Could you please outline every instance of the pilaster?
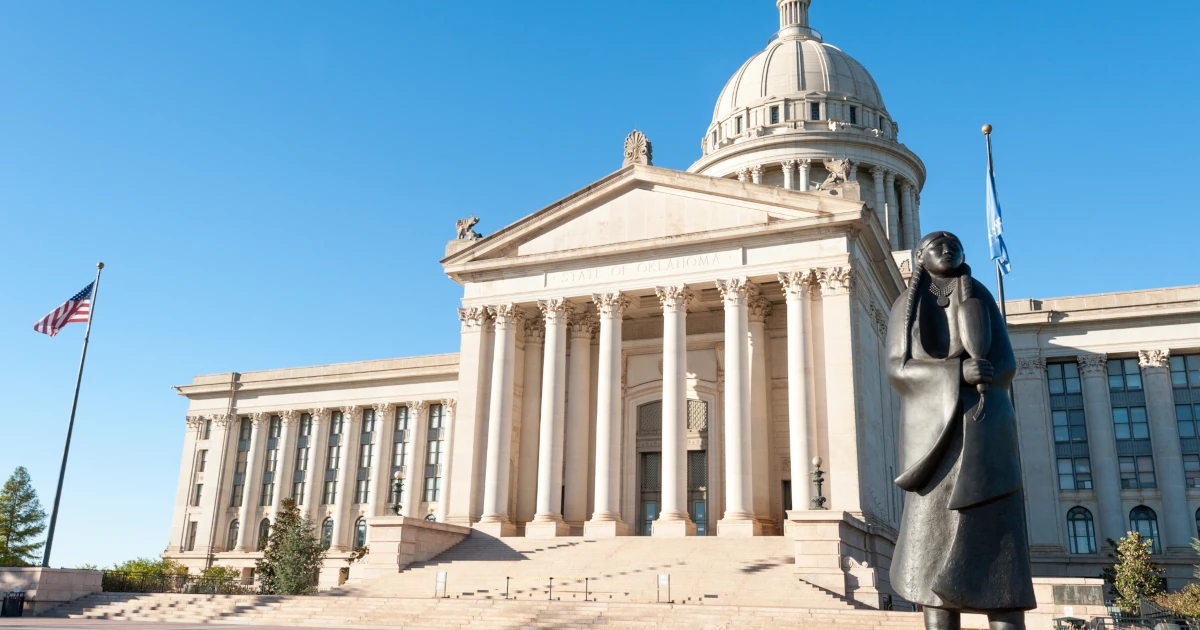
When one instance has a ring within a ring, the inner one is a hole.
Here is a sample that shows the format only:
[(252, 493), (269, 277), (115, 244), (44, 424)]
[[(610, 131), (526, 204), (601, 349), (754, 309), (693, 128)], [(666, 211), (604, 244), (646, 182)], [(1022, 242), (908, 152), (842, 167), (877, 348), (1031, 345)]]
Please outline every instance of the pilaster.
[(1045, 360), (1036, 356), (1017, 357), (1017, 370), (1012, 386), (1019, 424), (1018, 432), (1028, 527), (1031, 549), (1039, 553), (1066, 554), (1066, 536), (1063, 528), (1066, 512), (1060, 508), (1054, 437), (1050, 432), (1051, 420)]
[(816, 364), (824, 367), (825, 423), (828, 448), (828, 492), (830, 509), (855, 513), (862, 512), (862, 497), (859, 471), (860, 467), (858, 444), (857, 384), (854, 360), (856, 336), (854, 327), (855, 315), (852, 301), (855, 278), (850, 265), (818, 269), (815, 276), (821, 297), (821, 332), (823, 359)]
[(482, 429), (486, 424), (487, 377), (488, 373), (485, 326), (488, 317), (485, 307), (459, 308), (459, 316), (462, 323), (459, 359), (459, 374), (457, 404), (452, 433), (455, 440), (450, 444), (451, 454), (448, 467), (450, 474), (446, 486), (449, 491), (448, 497), (442, 500), (448, 502), (446, 522), (469, 527), (473, 520), (473, 508), (478, 489), (473, 482), (476, 476), (476, 452), (482, 445)]
[(389, 402), (380, 402), (372, 405), (375, 417), (375, 425), (372, 437), (374, 443), (369, 496), (370, 505), (366, 516), (382, 516), (387, 514), (391, 480), (391, 465), (395, 408), (394, 404)]
[(1170, 352), (1167, 348), (1139, 351), (1139, 362), (1143, 376), (1143, 382), (1156, 474), (1165, 512), (1163, 525), (1164, 551), (1190, 555), (1191, 541), (1196, 532), (1196, 521), (1188, 503), (1183, 464), (1169, 366)]
[(1096, 539), (1102, 544), (1107, 539), (1117, 540), (1126, 534), (1128, 527), (1121, 500), (1119, 471), (1117, 461), (1115, 435), (1107, 377), (1107, 356), (1099, 354), (1080, 354), (1077, 358), (1081, 379), (1090, 454), (1092, 461), (1097, 463), (1092, 469), (1099, 510)]

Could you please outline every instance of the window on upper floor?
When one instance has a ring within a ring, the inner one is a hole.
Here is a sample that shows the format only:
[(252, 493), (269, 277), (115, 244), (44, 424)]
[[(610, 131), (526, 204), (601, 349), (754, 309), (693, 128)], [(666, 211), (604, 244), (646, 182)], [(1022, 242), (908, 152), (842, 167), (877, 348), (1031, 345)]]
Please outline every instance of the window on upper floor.
[(1112, 359), (1108, 360), (1109, 387), (1111, 392), (1126, 392), (1139, 391), (1143, 390), (1141, 374), (1137, 359), (1129, 359)]
[(780, 110), (779, 106), (771, 106), (769, 109), (769, 114), (770, 124), (778, 124), (780, 121)]
[(442, 461), (445, 446), (444, 411), (442, 404), (431, 404), (429, 408), (429, 426), (428, 430), (425, 466), (425, 481), (424, 502), (440, 501)]
[(1122, 456), (1118, 458), (1121, 481), (1121, 488), (1126, 489), (1153, 489), (1157, 487), (1152, 456)]
[(717, 148), (718, 140), (718, 135), (716, 131), (713, 131), (711, 135), (710, 144), (713, 149)]
[(373, 409), (367, 409), (363, 411), (363, 416), (357, 465), (357, 471), (354, 504), (365, 504), (369, 502), (369, 492), (371, 480), (371, 470), (375, 447), (376, 417)]
[(184, 550), (189, 552), (195, 550), (195, 544), (198, 528), (198, 521), (190, 521), (189, 523), (186, 542)]
[(1085, 490), (1094, 488), (1090, 468), (1090, 460), (1086, 457), (1079, 458), (1059, 458), (1057, 462), (1060, 490)]
[(1187, 438), (1200, 437), (1200, 430), (1197, 426), (1197, 422), (1200, 421), (1200, 404), (1177, 404), (1175, 407), (1179, 436), (1182, 438)]
[(735, 118), (735, 133), (740, 134), (743, 132), (744, 124), (742, 115)]
[(1068, 513), (1068, 532), (1070, 543), (1070, 552), (1074, 554), (1096, 554), (1096, 543), (1093, 519), (1091, 512), (1084, 507), (1074, 507)]
[(1194, 454), (1183, 454), (1183, 463), (1185, 475), (1185, 479), (1187, 487), (1200, 488), (1200, 455)]
[(196, 472), (204, 472), (206, 468), (208, 450), (200, 450), (197, 454), (197, 463)]
[(1173, 388), (1200, 388), (1200, 355), (1180, 355), (1170, 357), (1170, 367)]
[(203, 484), (195, 484), (191, 504), (193, 506), (199, 506), (201, 503)]
[(810, 119), (814, 121), (819, 121), (821, 118), (820, 112), (821, 108), (819, 103), (810, 103)]
[(857, 125), (858, 123), (858, 108), (855, 106), (849, 106), (849, 120), (850, 124)]
[(203, 424), (200, 439), (205, 440), (210, 439), (211, 435), (212, 423), (212, 419), (206, 419)]
[(1051, 363), (1047, 365), (1047, 373), (1049, 385), (1049, 391), (1051, 395), (1074, 394), (1081, 394), (1081, 386), (1080, 375), (1077, 362)]
[(1116, 440), (1140, 440), (1149, 439), (1148, 422), (1145, 406), (1134, 406), (1132, 407), (1113, 407), (1112, 411)]
[(1083, 409), (1072, 409), (1070, 410), (1055, 410), (1051, 412), (1055, 443), (1087, 443), (1087, 436), (1085, 415)]
[(1157, 519), (1155, 512), (1147, 506), (1138, 506), (1133, 509), (1130, 514), (1130, 529), (1141, 534), (1143, 538), (1153, 541), (1152, 553), (1157, 554), (1162, 554), (1161, 545), (1159, 539)]

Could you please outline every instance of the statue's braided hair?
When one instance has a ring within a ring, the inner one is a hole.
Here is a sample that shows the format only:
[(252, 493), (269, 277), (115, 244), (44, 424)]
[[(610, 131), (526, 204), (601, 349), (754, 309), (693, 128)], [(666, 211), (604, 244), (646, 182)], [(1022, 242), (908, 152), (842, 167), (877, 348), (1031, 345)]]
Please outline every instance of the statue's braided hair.
[[(912, 326), (916, 309), (918, 292), (923, 283), (929, 281), (929, 274), (923, 265), (923, 256), (925, 249), (940, 240), (947, 238), (952, 239), (959, 244), (960, 251), (963, 243), (956, 235), (943, 231), (936, 231), (925, 236), (914, 250), (913, 272), (907, 291), (903, 332), (903, 355), (905, 360), (910, 359)], [(964, 262), (960, 267), (961, 272), (957, 289), (961, 301), (973, 297), (972, 279), (970, 267)]]

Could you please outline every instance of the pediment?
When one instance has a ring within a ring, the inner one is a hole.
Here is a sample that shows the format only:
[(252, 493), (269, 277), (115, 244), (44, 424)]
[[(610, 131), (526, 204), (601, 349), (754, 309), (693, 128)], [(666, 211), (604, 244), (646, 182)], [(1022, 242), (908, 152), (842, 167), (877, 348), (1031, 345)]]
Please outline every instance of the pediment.
[(836, 214), (861, 212), (862, 204), (824, 195), (800, 192), (660, 168), (637, 165), (622, 170), (487, 237), (442, 261), (448, 273), (481, 263), (533, 259), (583, 257), (619, 248), (639, 248), (686, 239), (694, 240), (786, 222), (799, 222)]

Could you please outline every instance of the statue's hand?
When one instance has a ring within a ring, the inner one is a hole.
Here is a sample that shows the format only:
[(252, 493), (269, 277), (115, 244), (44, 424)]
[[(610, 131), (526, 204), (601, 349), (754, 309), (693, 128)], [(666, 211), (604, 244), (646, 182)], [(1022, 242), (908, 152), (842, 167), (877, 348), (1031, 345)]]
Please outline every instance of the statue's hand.
[(991, 362), (985, 359), (976, 359), (973, 358), (964, 360), (962, 365), (963, 379), (968, 385), (990, 384), (994, 376), (994, 368)]

